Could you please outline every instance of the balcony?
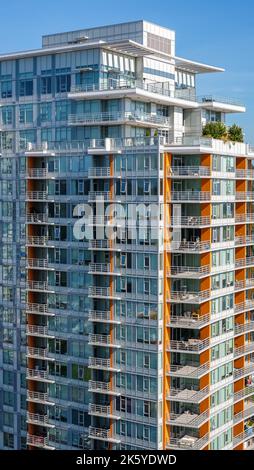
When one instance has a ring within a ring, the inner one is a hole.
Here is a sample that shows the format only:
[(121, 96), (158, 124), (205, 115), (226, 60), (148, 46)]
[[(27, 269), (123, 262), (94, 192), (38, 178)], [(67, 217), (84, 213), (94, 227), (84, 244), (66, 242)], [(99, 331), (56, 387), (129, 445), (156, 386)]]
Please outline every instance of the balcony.
[(254, 199), (254, 192), (237, 192), (236, 195), (236, 201), (253, 201)]
[(203, 192), (198, 190), (195, 190), (191, 191), (172, 191), (168, 196), (168, 202), (179, 202), (177, 201), (186, 202), (203, 202), (210, 201), (211, 199), (211, 193), (209, 192)]
[(160, 115), (154, 114), (126, 111), (119, 111), (117, 112), (101, 112), (97, 113), (77, 114), (73, 114), (69, 115), (68, 120), (68, 124), (71, 125), (85, 126), (86, 125), (90, 126), (93, 125), (131, 125), (136, 126), (157, 128), (158, 127), (170, 128), (170, 119)]
[(200, 365), (202, 366), (182, 365), (173, 365), (171, 364), (169, 369), (167, 372), (168, 375), (174, 377), (179, 377), (193, 379), (198, 379), (205, 375), (209, 372), (210, 368), (210, 365), (208, 361), (207, 363)]
[(26, 330), (26, 334), (30, 336), (35, 336), (42, 337), (53, 338), (56, 336), (49, 333), (48, 328), (47, 326), (33, 325), (27, 325)]
[(55, 316), (51, 313), (48, 311), (48, 306), (45, 304), (31, 303), (27, 303), (26, 306), (26, 311), (27, 313), (38, 314), (38, 315), (43, 314)]
[(254, 372), (254, 360), (252, 363), (252, 361), (246, 363), (245, 367), (237, 369), (234, 369), (234, 379), (237, 380), (243, 377), (248, 375), (252, 375)]
[(211, 318), (209, 314), (200, 316), (197, 312), (193, 312), (189, 311), (182, 315), (171, 314), (169, 319), (167, 323), (167, 326), (176, 328), (197, 329), (202, 328), (210, 322)]
[(234, 394), (234, 403), (235, 403), (245, 398), (251, 397), (254, 393), (254, 385), (250, 385), (243, 388), (243, 389), (235, 393)]
[(88, 171), (88, 178), (103, 178), (112, 177), (110, 167), (95, 167), (93, 168), (89, 168)]
[(102, 382), (89, 380), (88, 387), (88, 391), (96, 393), (106, 394), (111, 395), (120, 396), (121, 394), (120, 392), (116, 392), (114, 389), (113, 385), (109, 382)]
[(200, 106), (206, 109), (220, 112), (231, 113), (244, 113), (246, 110), (245, 106), (240, 102), (237, 100), (232, 99), (228, 98), (215, 96), (211, 95), (205, 95), (207, 96), (199, 97), (198, 100), (199, 104), (200, 102)]
[(91, 202), (106, 201), (106, 202), (110, 201), (114, 201), (115, 202), (117, 198), (117, 196), (113, 196), (111, 192), (109, 191), (90, 191), (88, 194), (88, 201)]
[(247, 403), (249, 402), (245, 403), (245, 407), (244, 411), (242, 411), (234, 415), (234, 424), (236, 424), (249, 418), (254, 415), (254, 406), (253, 402)]
[(34, 179), (40, 178), (38, 179), (46, 178), (48, 176), (48, 172), (47, 172), (46, 168), (28, 168), (26, 175), (26, 177), (31, 178), (36, 178)]
[(184, 136), (185, 137), (176, 138), (175, 141), (168, 145), (168, 150), (175, 154), (179, 153), (180, 155), (192, 153), (195, 154), (206, 154), (210, 153), (226, 155), (242, 156), (246, 156), (252, 151), (248, 144), (235, 142), (225, 142), (221, 140), (206, 137)]
[(201, 450), (208, 445), (209, 441), (209, 433), (207, 434), (201, 438), (185, 435), (184, 437), (178, 438), (171, 437), (169, 442), (167, 444), (167, 449), (172, 450)]
[[(180, 217), (173, 217), (167, 221), (167, 225), (174, 227), (178, 226), (181, 227), (195, 227), (200, 228), (201, 226), (204, 227), (209, 227), (211, 224), (211, 219), (210, 217), (200, 216), (184, 216)], [(183, 243), (184, 240), (180, 242)]]
[(130, 98), (147, 102), (155, 102), (169, 106), (179, 106), (185, 108), (195, 108), (199, 107), (195, 94), (191, 88), (178, 89), (174, 89), (170, 82), (152, 82), (148, 83), (137, 80), (128, 81), (124, 78), (119, 80), (110, 80), (107, 82), (79, 85), (74, 85), (68, 95), (72, 99), (90, 99), (94, 98), (99, 99)]
[(167, 273), (167, 276), (170, 277), (185, 278), (189, 278), (193, 279), (194, 278), (199, 279), (205, 277), (207, 277), (210, 273), (210, 265), (206, 265), (204, 266), (195, 267), (187, 266), (171, 266), (171, 267)]
[(26, 372), (26, 378), (29, 380), (33, 380), (37, 381), (44, 382), (54, 383), (54, 380), (50, 380), (49, 377), (48, 372), (44, 370), (34, 369), (27, 369)]
[(54, 402), (49, 398), (48, 393), (45, 393), (34, 391), (27, 390), (27, 399), (28, 401), (41, 403), (47, 405), (54, 405)]
[(27, 290), (39, 291), (46, 292), (54, 292), (54, 286), (49, 286), (47, 282), (45, 281), (38, 281), (28, 280), (26, 284)]
[[(27, 191), (26, 194), (26, 200), (29, 201), (47, 201), (49, 197), (48, 193), (45, 191)], [(54, 197), (53, 195), (52, 197)]]
[(91, 263), (89, 266), (89, 273), (96, 274), (106, 274), (104, 273), (111, 274), (109, 273), (113, 274), (115, 273), (111, 271), (111, 266), (108, 262), (108, 264), (104, 263)]
[(183, 291), (171, 291), (171, 292), (167, 294), (167, 301), (169, 302), (190, 303), (198, 304), (204, 302), (210, 298), (211, 294), (209, 290), (204, 291), (192, 292), (181, 290)]
[(47, 437), (39, 436), (35, 435), (27, 434), (27, 445), (45, 449), (46, 450), (55, 450), (55, 448), (49, 445)]
[(26, 239), (26, 245), (39, 246), (46, 246), (48, 241), (49, 241), (49, 238), (45, 236), (28, 236)]
[(27, 423), (34, 424), (36, 425), (54, 428), (56, 426), (51, 424), (50, 425), (48, 415), (41, 415), (36, 413), (32, 413), (28, 412), (27, 415)]
[(30, 357), (38, 358), (43, 359), (47, 358), (48, 354), (48, 350), (49, 349), (45, 348), (27, 347), (27, 356)]
[(183, 389), (170, 389), (170, 390), (167, 395), (167, 400), (179, 402), (197, 403), (195, 404), (197, 404), (204, 400), (208, 395), (209, 397), (209, 387), (205, 387), (205, 388), (199, 391), (195, 390)]
[(165, 249), (169, 252), (173, 252), (178, 251), (176, 252), (191, 253), (200, 253), (208, 251), (211, 249), (211, 243), (207, 241), (206, 242), (202, 242), (199, 240), (193, 242), (191, 241), (182, 240), (184, 241), (173, 241), (167, 244)]
[(121, 321), (113, 318), (111, 318), (111, 314), (110, 311), (100, 311), (90, 310), (88, 314), (88, 320), (94, 322), (104, 323), (121, 324)]
[(27, 223), (37, 224), (46, 223), (48, 220), (48, 216), (44, 213), (30, 213), (26, 215), (26, 219)]
[(204, 350), (208, 348), (209, 348), (210, 342), (209, 338), (203, 340), (191, 338), (192, 339), (186, 340), (177, 341), (175, 340), (171, 340), (167, 346), (167, 351), (174, 351), (191, 352), (195, 353), (195, 352), (199, 353)]
[(119, 443), (122, 441), (121, 440), (113, 436), (110, 430), (109, 429), (97, 428), (90, 426), (89, 429), (89, 438), (104, 441), (114, 443)]
[(119, 295), (112, 293), (110, 287), (98, 287), (92, 286), (88, 288), (88, 293), (89, 297), (96, 298), (109, 298), (119, 300), (117, 299), (121, 300), (121, 298)]
[(89, 357), (89, 368), (94, 369), (110, 371), (115, 372), (120, 372), (121, 369), (119, 367), (115, 367), (110, 359), (95, 357)]
[[(35, 268), (48, 269), (49, 268), (49, 264), (47, 259), (31, 258), (27, 258), (26, 261), (26, 265), (27, 267), (33, 269), (31, 268)], [(54, 269), (53, 267), (52, 269)]]
[(115, 344), (113, 338), (111, 338), (111, 335), (93, 334), (89, 334), (89, 337), (88, 344), (96, 346), (101, 346), (113, 348), (113, 347), (116, 348), (122, 347), (118, 344)]
[(249, 332), (254, 331), (254, 322), (245, 322), (247, 323), (235, 325), (235, 329), (234, 330), (235, 336), (237, 335), (241, 335)]
[[(236, 447), (245, 441), (249, 439), (254, 437), (254, 427), (250, 427), (250, 428), (234, 437), (233, 440), (233, 446)], [(248, 450), (247, 448), (246, 450)]]
[(179, 166), (175, 167), (173, 166), (168, 169), (167, 177), (172, 178), (190, 178), (192, 179), (198, 177), (211, 177), (211, 171), (209, 167), (201, 166)]
[(118, 420), (122, 418), (118, 415), (117, 414), (113, 414), (110, 406), (93, 404), (90, 403), (89, 406), (89, 415), (96, 416), (104, 418), (114, 419)]
[(210, 415), (208, 410), (200, 414), (196, 414), (189, 411), (187, 411), (181, 414), (170, 413), (168, 416), (166, 421), (168, 425), (177, 426), (194, 428), (198, 428), (201, 427), (204, 423), (208, 421)]

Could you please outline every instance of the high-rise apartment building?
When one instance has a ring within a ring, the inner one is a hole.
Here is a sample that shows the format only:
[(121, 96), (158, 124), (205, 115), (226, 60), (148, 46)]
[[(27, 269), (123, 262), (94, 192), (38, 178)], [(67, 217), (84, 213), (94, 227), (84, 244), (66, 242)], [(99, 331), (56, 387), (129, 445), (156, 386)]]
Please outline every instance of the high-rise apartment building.
[[(212, 96), (197, 98), (196, 81), (198, 74), (223, 71), (217, 68), (175, 56), (175, 32), (142, 20), (129, 23), (45, 36), (40, 50), (0, 55), (1, 150), (0, 165), (1, 230), (0, 263), (1, 334), (0, 339), (0, 449), (200, 449), (244, 449), (254, 447), (254, 205), (254, 151), (246, 144), (201, 137), (204, 124), (213, 121), (224, 122), (227, 113), (245, 112), (242, 104)], [(90, 207), (90, 217), (81, 218)]]

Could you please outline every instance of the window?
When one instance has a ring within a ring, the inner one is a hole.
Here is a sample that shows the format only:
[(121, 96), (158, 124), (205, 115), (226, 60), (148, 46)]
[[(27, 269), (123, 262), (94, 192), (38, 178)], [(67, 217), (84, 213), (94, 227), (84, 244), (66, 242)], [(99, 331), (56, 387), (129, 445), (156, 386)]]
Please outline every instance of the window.
[(34, 122), (33, 121), (33, 105), (31, 104), (23, 104), (25, 105), (20, 105), (19, 112), (19, 122), (23, 124), (30, 123)]
[(50, 77), (41, 77), (41, 86), (40, 88), (41, 94), (51, 94), (52, 90), (52, 78)]
[(6, 98), (11, 98), (12, 96), (12, 81), (10, 80), (5, 80), (7, 81), (3, 81), (1, 85), (1, 96), (3, 99)]
[(150, 190), (150, 181), (148, 180), (144, 180), (144, 194), (149, 194)]
[(26, 96), (30, 96), (33, 95), (33, 79), (23, 79), (19, 81), (19, 95), (22, 97)]
[(44, 122), (51, 121), (52, 115), (52, 107), (51, 103), (42, 103), (40, 106), (40, 116), (41, 122)]
[(144, 259), (144, 269), (150, 269), (150, 260), (149, 256), (145, 256)]
[(71, 75), (69, 74), (65, 74), (67, 75), (60, 75), (56, 77), (56, 92), (59, 93), (69, 92), (70, 91), (71, 79)]
[(14, 446), (14, 435), (9, 433), (3, 433), (3, 439), (5, 448), (6, 447), (12, 448), (13, 450)]
[(13, 107), (11, 106), (6, 106), (2, 108), (2, 123), (5, 125), (11, 125), (13, 122)]

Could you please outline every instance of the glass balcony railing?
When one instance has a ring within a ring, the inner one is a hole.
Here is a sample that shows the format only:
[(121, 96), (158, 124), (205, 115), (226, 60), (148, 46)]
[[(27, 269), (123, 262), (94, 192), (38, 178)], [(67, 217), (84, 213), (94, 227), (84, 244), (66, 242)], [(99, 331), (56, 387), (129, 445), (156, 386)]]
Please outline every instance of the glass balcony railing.
[(101, 123), (119, 123), (123, 122), (127, 124), (141, 122), (145, 124), (152, 124), (156, 126), (164, 126), (169, 128), (170, 124), (169, 118), (156, 114), (134, 111), (120, 111), (116, 112), (104, 112), (81, 114), (73, 114), (69, 115), (68, 120), (69, 125), (79, 124), (86, 125), (91, 125)]

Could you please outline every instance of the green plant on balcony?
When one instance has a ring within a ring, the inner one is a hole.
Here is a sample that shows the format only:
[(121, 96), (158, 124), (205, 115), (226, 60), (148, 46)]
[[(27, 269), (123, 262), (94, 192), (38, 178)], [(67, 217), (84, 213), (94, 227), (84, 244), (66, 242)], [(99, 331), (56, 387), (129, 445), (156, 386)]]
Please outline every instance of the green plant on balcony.
[(227, 126), (222, 122), (209, 122), (204, 126), (203, 131), (203, 136), (204, 136), (215, 139), (222, 140), (225, 142), (229, 141), (234, 142), (243, 142), (244, 140), (243, 129), (239, 126), (235, 124), (227, 128)]
[(228, 140), (235, 142), (243, 142), (244, 140), (243, 129), (239, 126), (235, 124), (233, 124), (228, 130)]
[(221, 122), (209, 122), (204, 126), (203, 131), (203, 136), (221, 140), (227, 140), (227, 128), (225, 124)]

